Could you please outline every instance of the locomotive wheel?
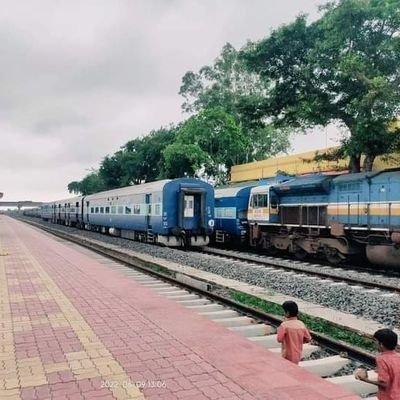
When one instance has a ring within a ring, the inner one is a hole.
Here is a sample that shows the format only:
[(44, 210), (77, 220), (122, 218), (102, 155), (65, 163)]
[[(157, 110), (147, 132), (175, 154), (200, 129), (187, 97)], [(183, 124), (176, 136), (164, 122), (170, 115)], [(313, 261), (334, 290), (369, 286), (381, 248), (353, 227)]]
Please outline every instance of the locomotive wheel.
[(272, 246), (267, 249), (267, 254), (271, 256), (277, 256), (279, 252), (279, 249), (275, 248), (277, 247)]
[(297, 248), (297, 249), (294, 253), (295, 258), (299, 260), (304, 260), (308, 255), (308, 254), (305, 250), (301, 248)]
[(327, 248), (325, 251), (325, 255), (328, 262), (332, 264), (337, 265), (344, 261), (345, 259), (345, 257), (339, 253), (339, 251), (333, 248)]

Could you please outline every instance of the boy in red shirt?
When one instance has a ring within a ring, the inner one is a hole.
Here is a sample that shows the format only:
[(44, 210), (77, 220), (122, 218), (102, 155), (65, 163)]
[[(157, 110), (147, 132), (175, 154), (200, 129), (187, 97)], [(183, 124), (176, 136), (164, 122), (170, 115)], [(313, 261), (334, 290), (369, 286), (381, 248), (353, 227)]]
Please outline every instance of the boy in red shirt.
[(277, 333), (277, 341), (282, 344), (282, 356), (286, 359), (296, 364), (298, 364), (301, 359), (303, 350), (303, 344), (311, 341), (311, 336), (308, 330), (305, 326), (304, 323), (297, 318), (298, 312), (298, 305), (292, 301), (285, 301), (282, 306), (285, 313), (286, 318), (278, 328)]
[(368, 377), (367, 371), (363, 371), (357, 374), (356, 373), (356, 378), (368, 383), (373, 384), (378, 386), (378, 400), (400, 400), (400, 354), (395, 350), (398, 342), (398, 338), (396, 333), (389, 329), (380, 329), (374, 333), (374, 337), (378, 343), (378, 351), (381, 353), (376, 357), (378, 380), (370, 380)]

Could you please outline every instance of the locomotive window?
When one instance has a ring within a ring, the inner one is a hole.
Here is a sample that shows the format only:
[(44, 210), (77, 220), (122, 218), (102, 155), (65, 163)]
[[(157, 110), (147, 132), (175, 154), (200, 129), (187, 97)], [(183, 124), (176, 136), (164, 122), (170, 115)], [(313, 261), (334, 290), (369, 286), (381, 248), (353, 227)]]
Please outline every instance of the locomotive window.
[(131, 207), (129, 207), (125, 206), (125, 214), (131, 214), (132, 212), (132, 211)]
[(99, 213), (99, 207), (97, 207), (96, 206), (95, 211), (96, 214)]
[(108, 207), (105, 207), (105, 213), (108, 214), (110, 213), (110, 207), (106, 206)]
[(104, 211), (104, 207), (100, 207), (100, 213), (102, 213), (103, 215)]
[(268, 207), (268, 194), (257, 194), (252, 196), (251, 205), (253, 208), (257, 208)]
[(116, 214), (116, 206), (111, 206), (111, 214)]
[(123, 214), (124, 213), (124, 209), (123, 206), (118, 206), (118, 214)]

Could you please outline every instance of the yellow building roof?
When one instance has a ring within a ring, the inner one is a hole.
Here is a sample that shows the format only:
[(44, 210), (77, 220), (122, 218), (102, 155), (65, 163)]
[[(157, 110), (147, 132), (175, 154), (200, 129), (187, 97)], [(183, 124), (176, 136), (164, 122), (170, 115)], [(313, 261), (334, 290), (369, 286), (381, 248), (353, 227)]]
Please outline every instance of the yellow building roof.
[[(348, 159), (344, 159), (337, 161), (321, 161), (317, 162), (312, 160), (316, 154), (316, 150), (302, 153), (280, 157), (275, 157), (270, 159), (233, 166), (231, 170), (231, 182), (240, 182), (264, 178), (273, 177), (279, 172), (283, 172), (290, 175), (299, 175), (318, 172), (346, 171), (348, 167)], [(392, 156), (393, 160), (386, 162), (380, 157), (375, 160), (373, 170), (381, 170), (400, 166), (400, 154)], [(317, 150), (319, 154), (331, 151), (335, 149), (334, 147)], [(396, 124), (400, 126), (400, 122)]]

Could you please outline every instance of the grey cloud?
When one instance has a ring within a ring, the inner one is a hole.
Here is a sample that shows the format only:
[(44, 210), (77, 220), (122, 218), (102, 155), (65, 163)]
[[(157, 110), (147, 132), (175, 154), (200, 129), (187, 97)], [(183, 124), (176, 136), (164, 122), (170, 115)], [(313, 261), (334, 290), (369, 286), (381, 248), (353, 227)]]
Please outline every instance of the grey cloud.
[(223, 45), (228, 41), (239, 48), (248, 39), (260, 39), (274, 27), (289, 21), (302, 10), (315, 16), (317, 0), (282, 0), (278, 3), (273, 0), (134, 0), (62, 0), (58, 1), (46, 0), (11, 2), (0, 0), (0, 145), (0, 189), (8, 198), (21, 196), (46, 198), (65, 197), (68, 182), (83, 177), (89, 168), (96, 167), (104, 156), (112, 153), (129, 140), (164, 125), (184, 118), (180, 110), (181, 98), (177, 95), (183, 74), (188, 70), (196, 70), (214, 61)]

